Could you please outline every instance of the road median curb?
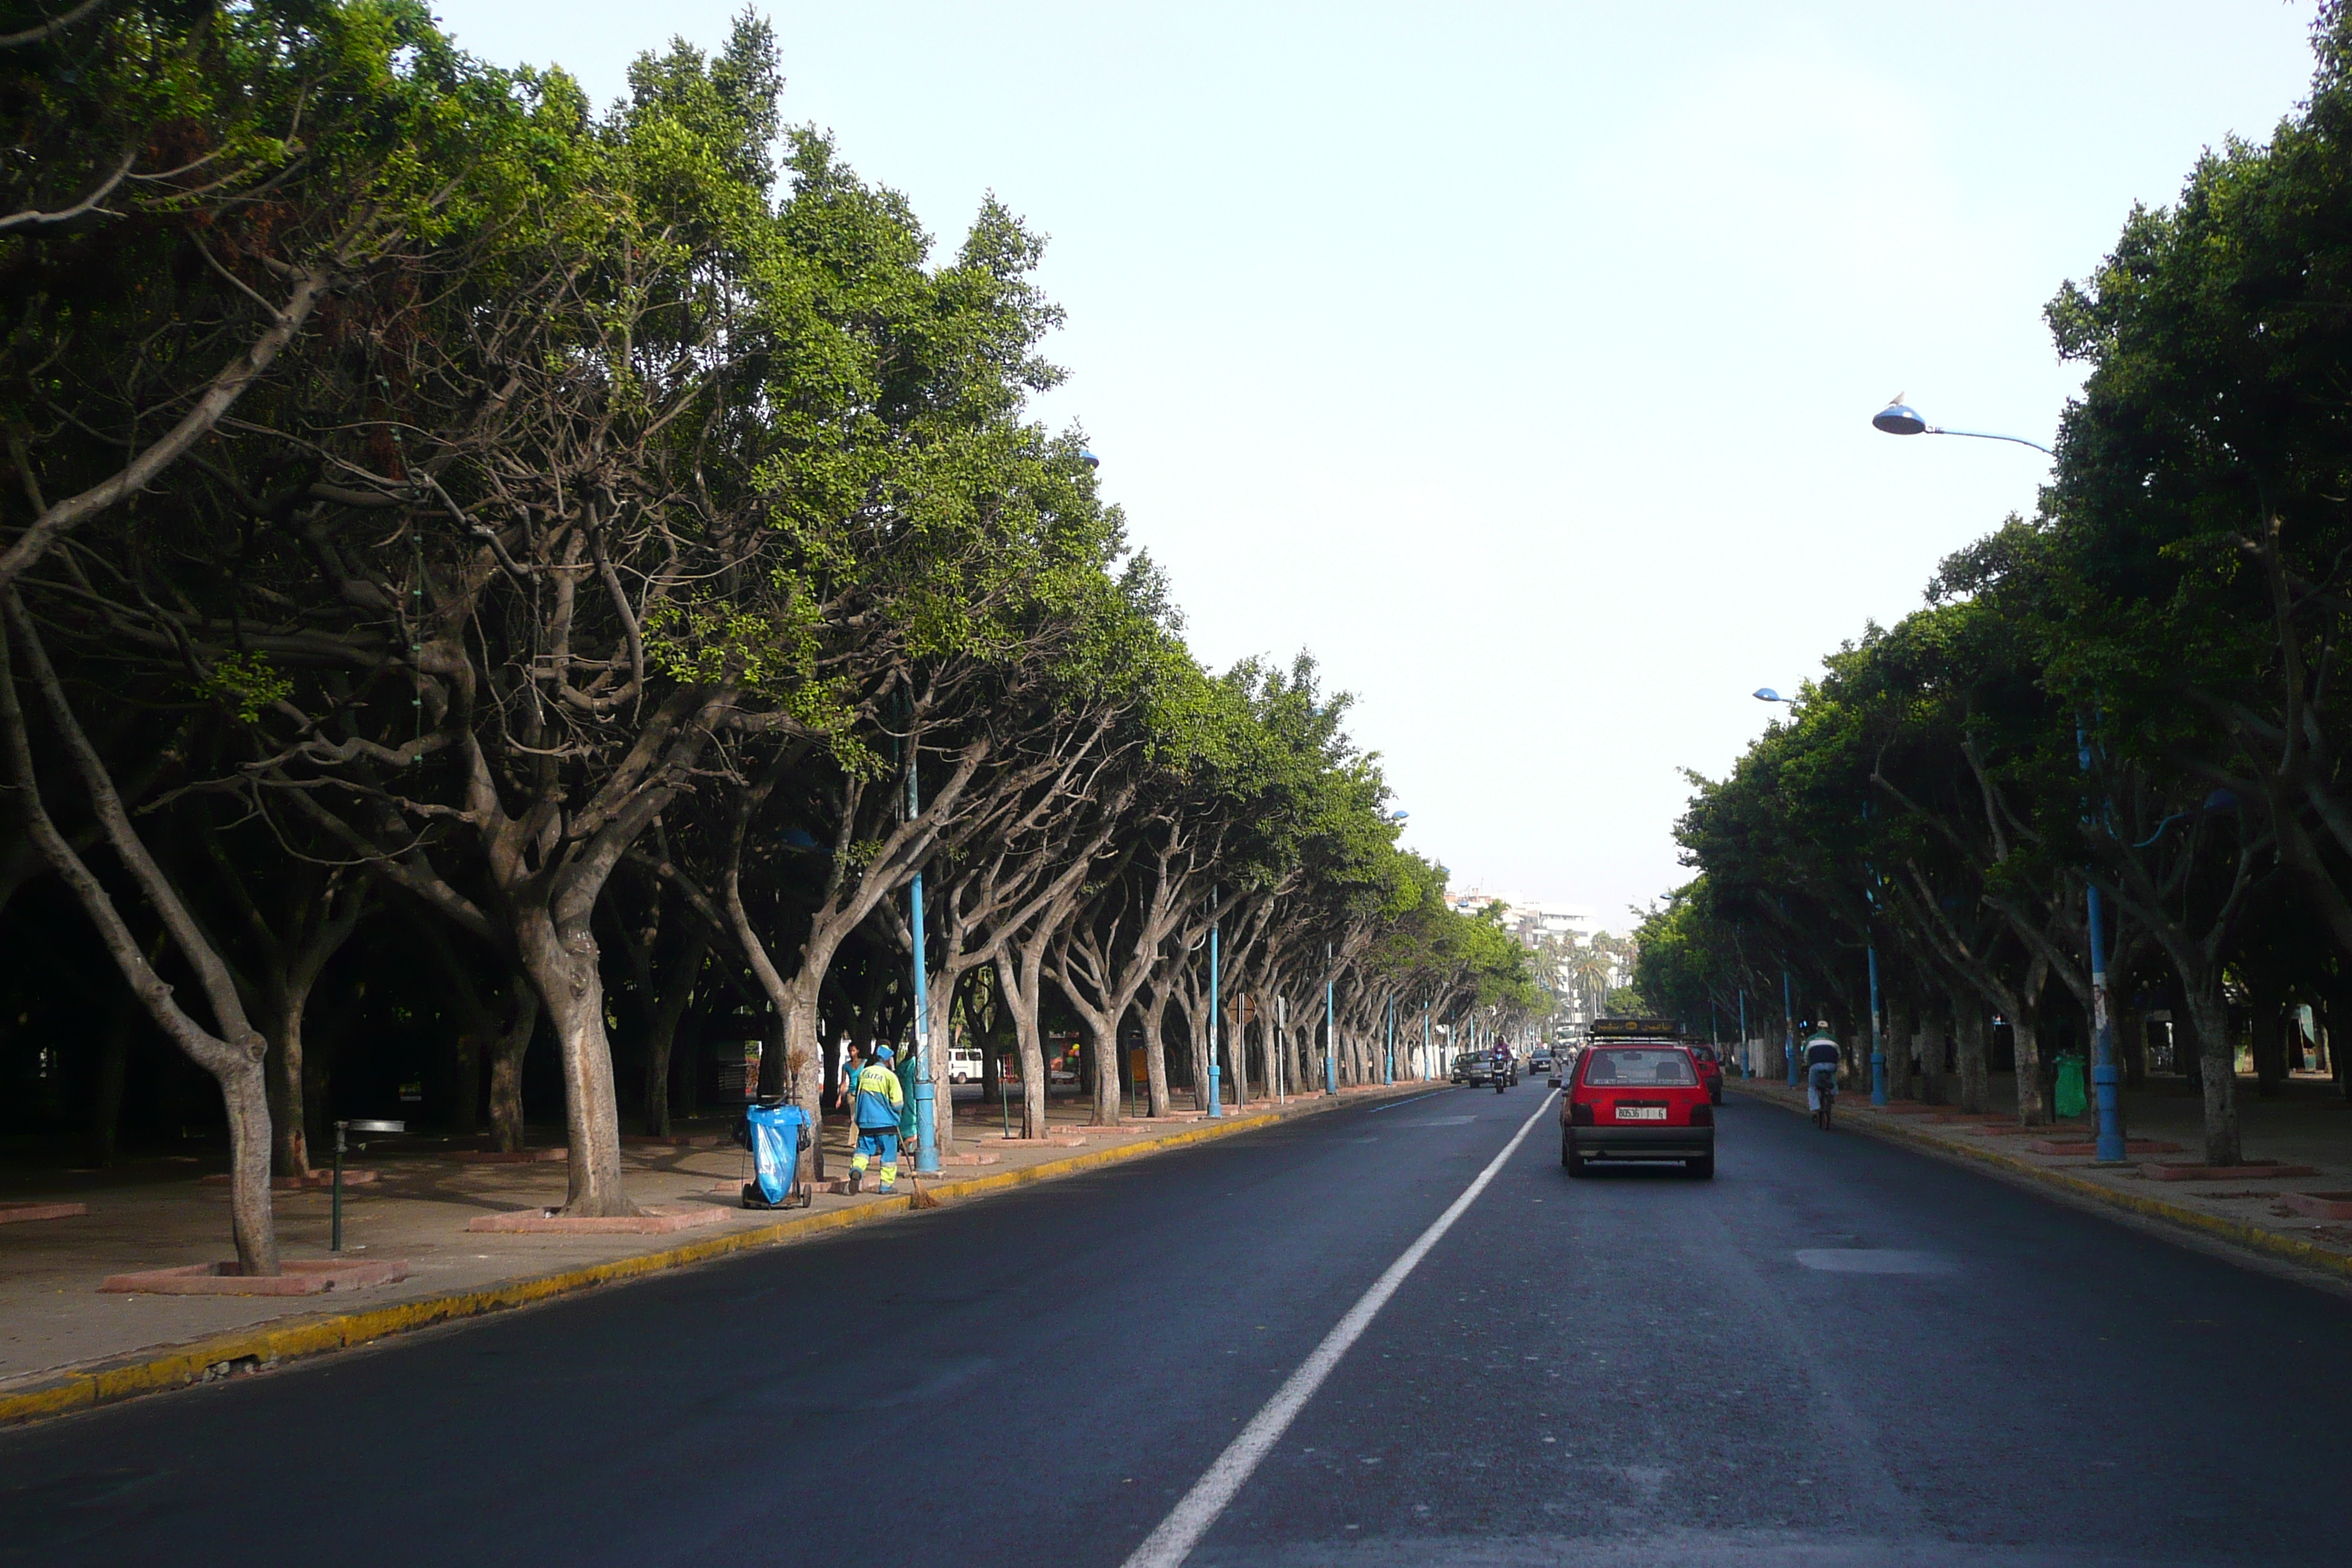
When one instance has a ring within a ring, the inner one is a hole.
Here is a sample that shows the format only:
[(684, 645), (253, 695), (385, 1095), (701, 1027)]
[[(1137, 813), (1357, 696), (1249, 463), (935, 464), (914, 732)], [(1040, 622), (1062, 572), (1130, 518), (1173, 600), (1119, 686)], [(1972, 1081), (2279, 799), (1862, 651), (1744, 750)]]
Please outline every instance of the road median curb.
[[(524, 1306), (759, 1247), (793, 1243), (916, 1213), (911, 1194), (906, 1201), (864, 1205), (730, 1231), (656, 1251), (439, 1296), (263, 1325), (68, 1369), (35, 1386), (0, 1394), (0, 1428), (12, 1426), (279, 1365), (286, 1362), (368, 1343), (396, 1334)], [(1432, 1087), (1399, 1084), (1391, 1089), (1323, 1097), (1272, 1110), (1250, 1109), (1156, 1137), (983, 1175), (948, 1181), (922, 1179), (921, 1191), (946, 1205), (1349, 1106), (1388, 1100)]]
[[(2352, 1257), (2224, 1216), (2210, 1215), (2157, 1198), (2120, 1192), (2098, 1183), (2031, 1164), (1994, 1150), (1935, 1138), (1879, 1118), (1849, 1115), (1840, 1124), (1885, 1141), (1973, 1162), (2112, 1207), (2159, 1221), (2352, 1280)], [(1803, 1116), (1810, 1113), (1783, 1097), (1736, 1081), (1727, 1086), (1747, 1097)]]

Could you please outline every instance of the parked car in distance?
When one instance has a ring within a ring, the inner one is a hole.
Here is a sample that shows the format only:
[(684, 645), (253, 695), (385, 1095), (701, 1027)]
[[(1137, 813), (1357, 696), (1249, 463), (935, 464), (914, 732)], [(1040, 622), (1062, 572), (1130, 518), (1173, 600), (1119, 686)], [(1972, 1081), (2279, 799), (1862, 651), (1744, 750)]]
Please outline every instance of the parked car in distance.
[(984, 1065), (982, 1053), (978, 1048), (957, 1047), (950, 1050), (948, 1077), (951, 1085), (980, 1081), (984, 1077)]
[(1719, 1106), (1724, 1103), (1725, 1068), (1715, 1047), (1708, 1045), (1690, 1044), (1685, 1047), (1693, 1058), (1712, 1104)]
[(1709, 1096), (1691, 1051), (1680, 1043), (1660, 1042), (1639, 1044), (1593, 1043), (1581, 1053), (1561, 1105), (1562, 1163), (1572, 1178), (1586, 1176), (1590, 1162), (1600, 1159), (1681, 1162), (1689, 1173), (1705, 1179), (1714, 1175), (1716, 1127)]

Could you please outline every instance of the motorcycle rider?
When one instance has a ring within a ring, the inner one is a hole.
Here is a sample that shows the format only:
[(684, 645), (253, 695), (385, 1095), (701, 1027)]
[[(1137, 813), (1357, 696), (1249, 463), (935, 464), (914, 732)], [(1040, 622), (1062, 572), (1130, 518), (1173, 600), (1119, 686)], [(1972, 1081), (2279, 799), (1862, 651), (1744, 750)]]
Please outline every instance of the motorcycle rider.
[(1805, 1044), (1801, 1059), (1806, 1076), (1809, 1110), (1812, 1113), (1817, 1125), (1825, 1130), (1829, 1127), (1837, 1088), (1836, 1076), (1841, 1061), (1841, 1052), (1837, 1044), (1824, 1029), (1817, 1028)]
[(1509, 1068), (1509, 1051), (1507, 1044), (1498, 1039), (1493, 1047), (1491, 1069), (1496, 1091), (1499, 1094), (1504, 1091)]

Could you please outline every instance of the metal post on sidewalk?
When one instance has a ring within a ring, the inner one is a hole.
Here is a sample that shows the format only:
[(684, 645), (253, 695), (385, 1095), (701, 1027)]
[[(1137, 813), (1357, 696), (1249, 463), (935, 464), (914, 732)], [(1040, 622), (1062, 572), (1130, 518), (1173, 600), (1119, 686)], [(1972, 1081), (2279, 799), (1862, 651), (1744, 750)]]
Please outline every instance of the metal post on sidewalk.
[(1334, 1012), (1334, 996), (1339, 996), (1339, 987), (1333, 980), (1324, 980), (1324, 1093), (1334, 1097), (1339, 1091), (1339, 1013)]
[[(917, 868), (910, 884), (909, 929), (914, 1004), (913, 1032), (917, 1125), (916, 1173), (935, 1175), (940, 1169), (936, 1124), (936, 1077), (933, 1068), (928, 1026), (927, 943), (921, 869)], [(908, 822), (919, 816), (917, 752), (910, 734), (905, 784), (905, 804)]]
[(1782, 973), (1784, 998), (1784, 1052), (1787, 1063), (1788, 1087), (1793, 1089), (1799, 1087), (1800, 1072), (1795, 1042), (1792, 990), (1790, 973), (1784, 963)]
[[(2093, 1082), (2097, 1127), (2095, 1158), (2102, 1163), (2125, 1161), (2128, 1146), (2122, 1124), (2119, 1089), (2121, 1074), (2116, 1065), (2107, 972), (2107, 958), (2103, 904), (2099, 889), (2085, 880), (2086, 914), (2093, 1020)], [(2095, 753), (2079, 717), (2076, 725), (2079, 768), (2086, 776), (2091, 772)]]
[(1424, 1035), (1422, 1057), (1422, 1079), (1424, 1083), (1432, 1080), (1433, 1057), (1431, 1004), (1424, 1002)]
[[(1336, 993), (1335, 977), (1327, 970), (1325, 1079), (1327, 1096), (1337, 1096), (1336, 1059), (1337, 1048), (1335, 998)], [(1327, 942), (1327, 966), (1333, 957), (1332, 948)]]
[(2122, 1125), (2119, 1094), (2120, 1073), (2116, 1064), (2110, 999), (2102, 899), (2096, 886), (2087, 888), (2087, 919), (2090, 951), (2094, 1046), (2093, 1077), (2097, 1123), (2095, 1159), (2101, 1163), (2123, 1162), (2126, 1158), (2127, 1143)]
[(1384, 1078), (1384, 1086), (1392, 1086), (1394, 1082), (1395, 1053), (1395, 1009), (1394, 997), (1388, 998), (1387, 1012)]
[(1871, 1103), (1882, 1107), (1888, 1103), (1886, 1061), (1881, 1033), (1880, 1015), (1881, 1005), (1878, 964), (1874, 942), (1867, 947), (1872, 1073)]
[(1290, 1041), (1286, 1026), (1286, 998), (1278, 994), (1276, 998), (1276, 1047), (1268, 1054), (1268, 1076), (1277, 1104), (1287, 1103), (1286, 1060)]
[(1209, 938), (1209, 982), (1210, 1002), (1208, 1053), (1209, 1091), (1207, 1115), (1211, 1118), (1222, 1117), (1219, 1051), (1220, 1002), (1219, 996), (1220, 938), (1218, 923), (1213, 920)]
[(335, 1121), (331, 1204), (331, 1252), (339, 1253), (342, 1250), (342, 1206), (343, 1164), (346, 1149), (346, 1134), (350, 1131), (375, 1133), (400, 1133), (405, 1131), (405, 1121), (393, 1120)]

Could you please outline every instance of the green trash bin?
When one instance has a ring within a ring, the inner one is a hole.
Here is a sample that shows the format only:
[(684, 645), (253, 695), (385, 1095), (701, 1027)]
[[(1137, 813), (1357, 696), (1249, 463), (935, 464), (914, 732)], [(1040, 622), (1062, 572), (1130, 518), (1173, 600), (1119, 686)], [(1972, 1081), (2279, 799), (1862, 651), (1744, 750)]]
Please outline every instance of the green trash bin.
[(2061, 1120), (2080, 1117), (2087, 1109), (2085, 1058), (2078, 1053), (2067, 1052), (2057, 1056), (2054, 1100), (2055, 1113)]

